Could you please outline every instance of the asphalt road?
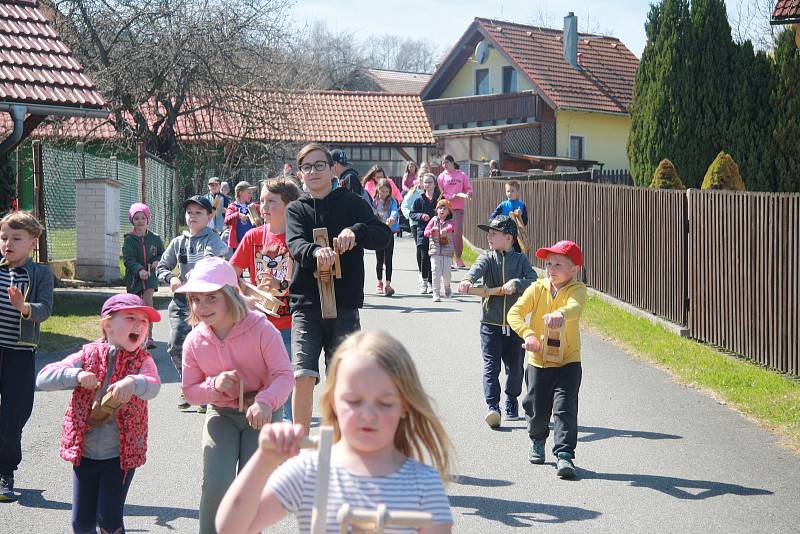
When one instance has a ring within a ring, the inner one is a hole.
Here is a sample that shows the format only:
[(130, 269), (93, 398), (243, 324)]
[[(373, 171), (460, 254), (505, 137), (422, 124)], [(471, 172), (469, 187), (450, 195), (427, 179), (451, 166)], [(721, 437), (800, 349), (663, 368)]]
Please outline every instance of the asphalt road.
[[(584, 332), (584, 371), (579, 413), (578, 480), (564, 482), (556, 477), (549, 442), (547, 464), (535, 467), (527, 462), (528, 438), (522, 421), (510, 423), (495, 432), (485, 426), (481, 382), (482, 364), (478, 333), (479, 305), (476, 297), (458, 297), (437, 303), (417, 294), (412, 241), (406, 237), (395, 244), (395, 297), (374, 297), (374, 256), (367, 255), (367, 297), (361, 320), (364, 329), (382, 328), (403, 340), (416, 361), (427, 390), (435, 400), (457, 452), (455, 478), (448, 487), (457, 533), (512, 532), (532, 526), (552, 532), (628, 532), (779, 533), (800, 531), (800, 456), (781, 447), (777, 438), (702, 392), (676, 384), (667, 373), (640, 361), (593, 334)], [(180, 412), (174, 407), (180, 388), (164, 347), (169, 325), (164, 321), (154, 330), (160, 343), (155, 353), (163, 383), (161, 394), (150, 405), (150, 447), (147, 465), (137, 470), (126, 506), (126, 531), (191, 533), (197, 530), (201, 469), (200, 442), (202, 415)], [(71, 468), (58, 457), (58, 438), (69, 392), (36, 393), (34, 413), (23, 435), (24, 460), (15, 480), (22, 496), (18, 503), (0, 505), (0, 533), (70, 532)], [(298, 532), (293, 521), (286, 521), (270, 532)], [(454, 279), (459, 280), (465, 271), (454, 271)], [(40, 356), (40, 366), (50, 360)]]

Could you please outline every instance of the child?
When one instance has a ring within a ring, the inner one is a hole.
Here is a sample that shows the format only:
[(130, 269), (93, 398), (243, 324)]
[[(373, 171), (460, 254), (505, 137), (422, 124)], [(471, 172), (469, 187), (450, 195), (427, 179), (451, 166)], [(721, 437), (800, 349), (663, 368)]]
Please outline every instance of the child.
[(432, 269), (432, 288), (433, 302), (441, 301), (440, 292), (442, 284), (445, 297), (451, 296), (451, 264), (454, 248), (452, 236), (455, 230), (452, 220), (452, 212), (449, 201), (442, 199), (436, 203), (436, 211), (437, 215), (430, 219), (424, 231), (424, 236), (429, 238), (429, 252)]
[[(450, 443), (423, 389), (411, 357), (399, 342), (383, 332), (362, 332), (351, 336), (341, 344), (332, 362), (321, 400), (324, 423), (334, 428), (334, 443), (331, 453), (331, 470), (325, 523), (327, 532), (339, 532), (337, 513), (342, 504), (348, 503), (357, 508), (375, 509), (384, 503), (389, 511), (417, 511), (433, 513), (433, 525), (418, 531), (425, 534), (450, 533), (452, 526), (452, 516), (442, 482), (448, 475)], [(256, 532), (278, 521), (288, 513), (296, 514), (300, 532), (310, 532), (310, 526), (317, 466), (317, 451), (298, 452), (298, 445), (304, 433), (303, 426), (283, 424), (265, 426), (260, 434), (275, 447), (270, 450), (260, 448), (234, 482), (222, 502), (217, 518), (219, 533)], [(401, 533), (418, 532), (414, 529), (394, 527), (390, 532)], [(436, 469), (423, 464), (425, 455), (432, 460)]]
[(459, 168), (452, 155), (446, 155), (442, 160), (443, 170), (438, 177), (438, 185), (442, 193), (442, 197), (450, 201), (453, 217), (454, 233), (453, 237), (455, 258), (455, 266), (460, 269), (466, 267), (461, 257), (463, 248), (463, 229), (465, 198), (472, 198), (473, 192), (469, 177)]
[[(285, 228), (285, 211), (287, 204), (299, 198), (301, 192), (292, 178), (276, 178), (265, 182), (260, 193), (260, 205), (265, 224), (247, 233), (234, 254), (230, 261), (239, 277), (245, 269), (249, 270), (251, 283), (255, 285), (267, 284), (275, 294), (279, 295), (283, 305), (278, 311), (279, 318), (268, 316), (269, 321), (279, 330), (287, 353), (291, 353), (291, 314), (289, 308), (288, 291), (293, 269), (293, 262), (286, 243)], [(284, 419), (291, 421), (291, 396), (284, 407)]]
[(245, 181), (240, 181), (235, 188), (235, 201), (228, 205), (225, 215), (224, 221), (229, 228), (228, 243), (229, 247), (235, 251), (239, 243), (244, 237), (254, 226), (250, 221), (248, 209), (251, 203), (252, 193), (250, 184)]
[(410, 161), (406, 163), (405, 172), (401, 181), (402, 191), (403, 196), (411, 189), (415, 187), (418, 183), (418, 169), (417, 165), (414, 161)]
[[(545, 261), (546, 279), (542, 279), (530, 286), (509, 311), (508, 322), (517, 334), (524, 339), (524, 347), (528, 352), (528, 365), (526, 371), (527, 393), (522, 403), (527, 416), (529, 435), (532, 441), (529, 457), (530, 463), (543, 464), (545, 457), (545, 443), (548, 436), (551, 411), (554, 419), (554, 454), (557, 458), (557, 475), (563, 478), (573, 478), (575, 474), (574, 460), (577, 441), (577, 424), (578, 394), (582, 377), (579, 320), (586, 298), (586, 286), (575, 279), (582, 265), (582, 255), (578, 246), (570, 241), (560, 241), (551, 247), (537, 249), (536, 256)], [(545, 361), (540, 336), (545, 335), (545, 327), (557, 329), (565, 325), (565, 335), (561, 340), (563, 347), (563, 360), (559, 362)], [(524, 318), (530, 313), (530, 323)]]
[(527, 226), (528, 222), (528, 218), (526, 206), (523, 202), (519, 200), (520, 186), (519, 182), (515, 180), (510, 180), (505, 185), (505, 191), (507, 199), (501, 202), (489, 216), (489, 222), (499, 215), (508, 216), (513, 211), (520, 210), (523, 222)]
[[(186, 281), (188, 273), (192, 270), (199, 259), (211, 256), (225, 256), (228, 252), (228, 246), (207, 226), (212, 214), (212, 206), (205, 196), (195, 195), (184, 201), (185, 218), (188, 229), (173, 239), (167, 247), (159, 262), (157, 270), (159, 280), (169, 285), (174, 295), (168, 307), (170, 323), (170, 336), (167, 347), (169, 354), (178, 373), (182, 372), (182, 345), (191, 328), (188, 322), (189, 312), (186, 296), (175, 291)], [(185, 410), (190, 406), (181, 395), (178, 405), (178, 409)], [(176, 277), (172, 271), (178, 265), (180, 274)]]
[(501, 176), (501, 172), (499, 168), (498, 162), (495, 160), (490, 160), (489, 163), (489, 176), (492, 177), (496, 177)]
[[(193, 404), (209, 404), (203, 434), (203, 480), (199, 516), (201, 534), (215, 534), (214, 519), (219, 503), (234, 477), (258, 446), (258, 432), (263, 425), (281, 417), (281, 408), (292, 388), (293, 382), (290, 362), (278, 331), (260, 312), (248, 311), (246, 302), (238, 290), (238, 277), (233, 267), (220, 258), (206, 258), (198, 261), (187, 282), (177, 292), (188, 294), (191, 308), (190, 323), (196, 328), (185, 338), (182, 388), (187, 401)], [(244, 412), (240, 411), (240, 391), (244, 391)]]
[[(153, 296), (158, 287), (158, 279), (155, 273), (160, 259), (164, 252), (164, 245), (162, 239), (148, 229), (151, 216), (148, 206), (142, 203), (134, 203), (129, 209), (129, 219), (133, 227), (131, 233), (125, 234), (123, 246), (123, 257), (126, 273), (125, 279), (127, 292), (140, 296), (147, 306), (153, 307)], [(148, 337), (147, 349), (153, 349), (156, 345), (152, 338), (152, 329)]]
[[(392, 230), (392, 238), (389, 243), (388, 247), (382, 250), (376, 250), (376, 266), (377, 284), (376, 293), (379, 295), (392, 296), (395, 292), (391, 285), (394, 242), (394, 234), (400, 231), (398, 208), (398, 202), (391, 196), (392, 190), (390, 185), (391, 181), (385, 178), (379, 182), (377, 187), (374, 201), (376, 215)], [(385, 287), (382, 279), (383, 277), (384, 266), (385, 266), (386, 278)]]
[(21, 438), (22, 431), (32, 412), (35, 380), (35, 356), (40, 334), (40, 324), (51, 315), (53, 296), (53, 274), (48, 266), (34, 263), (30, 257), (44, 228), (29, 212), (14, 211), (0, 219), (0, 252), (3, 257), (0, 261), (0, 349), (0, 502), (17, 500), (13, 490), (15, 472), (22, 460)]
[[(376, 199), (376, 193), (379, 182), (387, 177), (383, 168), (378, 165), (373, 165), (368, 171), (362, 180), (362, 186), (372, 200)], [(398, 202), (398, 206), (402, 202), (403, 196), (393, 180), (389, 180), (393, 198)]]
[[(359, 310), (363, 305), (364, 269), (364, 248), (379, 250), (388, 247), (392, 239), (391, 230), (375, 216), (371, 208), (358, 196), (343, 188), (332, 190), (332, 157), (325, 148), (317, 144), (308, 144), (300, 150), (297, 157), (299, 175), (309, 192), (288, 205), (286, 212), (286, 236), (290, 251), (295, 263), (290, 289), (290, 303), (292, 311), (292, 354), (295, 359), (295, 386), (292, 409), (294, 420), (308, 430), (312, 412), (313, 390), (319, 379), (319, 354), (324, 348), (326, 364), (344, 336), (360, 329)], [(338, 238), (342, 279), (333, 279), (337, 310), (336, 319), (322, 319), (318, 282), (315, 276), (318, 261), (325, 265), (332, 265), (334, 261), (333, 238)], [(331, 242), (329, 247), (321, 247), (313, 242), (313, 228), (326, 227)]]
[(427, 225), (436, 212), (436, 204), (440, 195), (436, 182), (436, 178), (432, 173), (427, 173), (420, 178), (420, 193), (413, 203), (409, 215), (410, 219), (417, 223), (416, 234), (416, 250), (417, 262), (420, 273), (420, 294), (426, 294), (433, 289), (431, 267), (431, 259), (429, 253), (429, 238), (425, 236), (424, 232)]
[(222, 191), (222, 185), (218, 177), (211, 177), (207, 183), (209, 192), (206, 196), (212, 206), (212, 217), (208, 226), (218, 234), (221, 234), (225, 229), (225, 224), (224, 220), (227, 209), (231, 201), (227, 196), (227, 191)]
[[(46, 391), (73, 389), (65, 415), (61, 437), (60, 456), (73, 464), (72, 528), (74, 532), (96, 532), (96, 527), (107, 533), (124, 532), (123, 514), (126, 497), (136, 469), (146, 462), (148, 423), (148, 401), (154, 398), (160, 390), (160, 380), (153, 357), (145, 349), (150, 323), (160, 321), (159, 313), (133, 294), (119, 294), (111, 297), (102, 305), (101, 318), (103, 339), (84, 345), (80, 351), (43, 368), (36, 379), (37, 386)], [(109, 420), (104, 422), (93, 420), (93, 403), (103, 398), (108, 392), (114, 400), (123, 404)]]
[(522, 389), (524, 354), (522, 347), (523, 341), (509, 327), (506, 318), (509, 309), (519, 297), (537, 278), (528, 258), (523, 253), (513, 251), (518, 229), (514, 221), (504, 216), (498, 216), (488, 225), (478, 225), (479, 229), (486, 231), (489, 251), (481, 254), (459, 285), (459, 293), (467, 293), (474, 282), (482, 278), (485, 287), (502, 287), (504, 296), (491, 296), (483, 298), (480, 332), (484, 363), (483, 382), (484, 394), (488, 409), (485, 420), (492, 429), (500, 425), (500, 387), (498, 379), (501, 363), (505, 365), (506, 381), (504, 390), (506, 395), (505, 418), (508, 422), (519, 420), (518, 399)]

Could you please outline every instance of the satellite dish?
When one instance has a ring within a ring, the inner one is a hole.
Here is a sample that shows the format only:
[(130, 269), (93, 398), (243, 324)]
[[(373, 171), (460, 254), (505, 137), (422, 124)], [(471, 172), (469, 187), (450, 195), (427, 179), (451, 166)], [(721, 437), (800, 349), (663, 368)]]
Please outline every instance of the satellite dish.
[(482, 40), (477, 43), (474, 53), (474, 60), (481, 64), (484, 64), (488, 58), (489, 50), (489, 44)]

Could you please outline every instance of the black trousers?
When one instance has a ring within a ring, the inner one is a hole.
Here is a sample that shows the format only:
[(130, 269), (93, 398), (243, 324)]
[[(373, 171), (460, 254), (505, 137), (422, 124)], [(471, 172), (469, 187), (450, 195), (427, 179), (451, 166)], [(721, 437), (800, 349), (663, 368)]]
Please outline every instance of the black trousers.
[(379, 281), (383, 279), (384, 266), (385, 266), (386, 278), (387, 282), (391, 282), (392, 276), (393, 251), (394, 249), (394, 235), (393, 235), (388, 247), (385, 249), (375, 251), (376, 257), (376, 274)]
[(0, 475), (12, 476), (21, 462), (22, 456), (21, 443), (22, 431), (32, 412), (35, 386), (35, 352), (31, 350), (6, 348), (0, 347)]
[(420, 245), (417, 245), (416, 249), (417, 261), (422, 278), (428, 282), (432, 281), (431, 263), (429, 253), (429, 246), (427, 238), (424, 243)]
[(527, 417), (528, 430), (531, 440), (546, 440), (549, 434), (549, 421), (552, 413), (554, 427), (554, 439), (553, 454), (557, 456), (561, 452), (569, 453), (574, 459), (577, 442), (577, 427), (578, 397), (582, 376), (581, 362), (574, 362), (561, 367), (539, 368), (528, 364), (526, 371), (526, 378), (528, 389), (522, 405)]
[(123, 472), (120, 468), (119, 457), (103, 460), (94, 460), (83, 456), (80, 466), (73, 466), (73, 487), (72, 520), (73, 532), (77, 534), (96, 534), (96, 526), (109, 533), (124, 532), (123, 516), (125, 502), (135, 469), (131, 469), (123, 477)]

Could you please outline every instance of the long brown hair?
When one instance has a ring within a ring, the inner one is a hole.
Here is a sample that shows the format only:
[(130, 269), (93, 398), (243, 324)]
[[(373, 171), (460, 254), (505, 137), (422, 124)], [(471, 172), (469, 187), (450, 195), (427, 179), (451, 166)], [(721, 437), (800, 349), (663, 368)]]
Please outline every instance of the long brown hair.
[(323, 424), (334, 427), (334, 442), (341, 440), (341, 430), (333, 408), (334, 394), (337, 382), (338, 369), (344, 359), (353, 358), (362, 358), (374, 361), (387, 373), (399, 391), (406, 413), (400, 420), (394, 436), (394, 445), (405, 457), (411, 457), (421, 462), (426, 462), (428, 458), (434, 464), (443, 480), (447, 480), (451, 462), (452, 446), (442, 424), (433, 409), (431, 400), (424, 390), (412, 358), (400, 342), (385, 332), (377, 331), (363, 331), (351, 335), (341, 343), (332, 359), (320, 400), (320, 404), (324, 419)]
[(379, 172), (383, 173), (384, 177), (386, 177), (386, 173), (382, 167), (376, 164), (372, 166), (362, 180), (362, 185), (367, 185), (365, 184), (373, 180), (377, 181), (373, 176)]

